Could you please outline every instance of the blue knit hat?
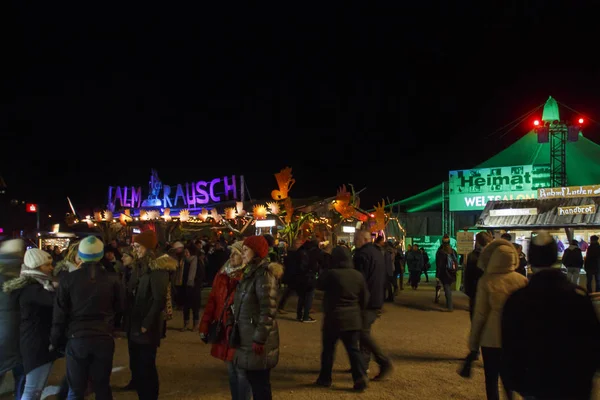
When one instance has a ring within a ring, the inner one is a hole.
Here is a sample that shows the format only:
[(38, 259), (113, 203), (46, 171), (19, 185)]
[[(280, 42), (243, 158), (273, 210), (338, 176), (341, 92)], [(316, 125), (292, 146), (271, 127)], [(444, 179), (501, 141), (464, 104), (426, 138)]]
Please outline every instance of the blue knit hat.
[(87, 262), (100, 261), (104, 255), (104, 245), (101, 240), (94, 236), (88, 236), (82, 240), (79, 244), (78, 249), (78, 256), (83, 262)]

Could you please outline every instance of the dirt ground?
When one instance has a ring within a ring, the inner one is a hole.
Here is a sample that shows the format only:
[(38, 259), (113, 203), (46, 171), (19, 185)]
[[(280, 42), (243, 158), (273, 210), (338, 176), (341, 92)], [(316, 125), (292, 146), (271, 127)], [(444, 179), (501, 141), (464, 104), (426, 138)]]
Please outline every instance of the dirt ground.
[[(485, 399), (483, 371), (481, 361), (475, 362), (472, 379), (463, 379), (456, 373), (467, 350), (466, 346), (469, 327), (466, 296), (455, 292), (455, 312), (444, 312), (443, 307), (433, 303), (433, 286), (423, 285), (416, 291), (406, 289), (400, 293), (395, 302), (386, 304), (382, 317), (374, 326), (374, 336), (393, 360), (395, 368), (389, 380), (382, 382), (372, 382), (364, 393), (358, 394), (350, 392), (352, 385), (350, 374), (342, 372), (350, 367), (343, 348), (339, 343), (336, 362), (334, 366), (334, 383), (331, 389), (313, 387), (320, 366), (320, 323), (304, 324), (294, 321), (295, 312), (279, 316), (281, 345), (279, 365), (272, 371), (273, 392), (276, 399), (354, 399), (358, 397), (365, 399)], [(179, 314), (169, 324), (169, 331), (158, 352), (158, 363), (161, 399), (230, 399), (225, 364), (209, 356), (209, 346), (202, 343), (196, 333), (178, 331), (182, 324)], [(127, 343), (125, 339), (118, 339), (114, 361), (115, 372), (112, 377), (115, 399), (129, 400), (137, 399), (135, 393), (119, 392), (117, 388), (125, 385), (129, 380)], [(49, 385), (57, 385), (64, 371), (64, 360), (60, 360), (55, 366)], [(292, 296), (286, 310), (294, 311), (296, 298)], [(372, 362), (370, 376), (377, 375), (377, 366)], [(320, 310), (319, 295), (313, 309)], [(596, 380), (596, 392), (600, 391), (600, 379)], [(320, 321), (322, 315), (317, 312), (313, 317)]]

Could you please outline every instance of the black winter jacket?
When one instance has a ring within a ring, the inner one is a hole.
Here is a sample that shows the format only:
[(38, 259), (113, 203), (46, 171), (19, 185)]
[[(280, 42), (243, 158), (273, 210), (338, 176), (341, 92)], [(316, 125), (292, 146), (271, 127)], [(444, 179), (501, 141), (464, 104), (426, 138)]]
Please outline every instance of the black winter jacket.
[(20, 313), (19, 304), (16, 297), (6, 293), (1, 290), (4, 283), (19, 276), (22, 260), (22, 256), (3, 254), (0, 257), (0, 376), (21, 363), (21, 358), (19, 350), (19, 335)]
[(472, 252), (468, 254), (465, 268), (464, 273), (464, 293), (472, 299), (476, 297), (476, 291), (478, 282), (484, 272), (482, 269), (477, 266), (479, 257), (481, 253), (481, 248), (476, 248)]
[(354, 265), (357, 270), (362, 273), (365, 279), (370, 296), (366, 309), (381, 309), (384, 304), (385, 285), (387, 284), (387, 275), (385, 262), (383, 254), (379, 248), (375, 244), (367, 243), (355, 251), (354, 258)]

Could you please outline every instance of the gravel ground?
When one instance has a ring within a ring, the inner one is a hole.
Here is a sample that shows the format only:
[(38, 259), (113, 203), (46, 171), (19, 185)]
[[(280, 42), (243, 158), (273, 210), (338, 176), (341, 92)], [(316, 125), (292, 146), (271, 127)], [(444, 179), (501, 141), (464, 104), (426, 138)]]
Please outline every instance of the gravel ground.
[[(320, 323), (302, 324), (295, 321), (293, 312), (279, 317), (281, 352), (279, 365), (272, 372), (274, 399), (354, 399), (358, 397), (365, 399), (485, 399), (483, 371), (481, 361), (475, 363), (471, 380), (458, 377), (457, 371), (467, 351), (466, 344), (469, 328), (466, 296), (455, 292), (455, 312), (444, 312), (442, 305), (433, 304), (433, 287), (425, 284), (416, 291), (410, 289), (402, 291), (393, 304), (386, 304), (382, 317), (374, 326), (374, 336), (392, 359), (395, 367), (389, 380), (382, 382), (373, 382), (363, 394), (351, 393), (352, 382), (350, 374), (342, 372), (350, 367), (341, 343), (338, 347), (338, 355), (334, 368), (334, 383), (331, 389), (317, 388), (312, 385), (318, 374), (320, 362)], [(179, 314), (170, 324), (167, 338), (158, 350), (158, 364), (161, 386), (161, 399), (230, 399), (225, 363), (210, 357), (208, 346), (203, 344), (196, 333), (177, 331), (182, 325)], [(129, 381), (127, 344), (125, 339), (118, 339), (114, 361), (115, 371), (112, 377), (112, 388), (123, 386)], [(64, 360), (60, 360), (55, 366), (49, 385), (57, 385), (64, 371)], [(132, 400), (138, 397), (134, 394), (114, 390), (115, 399)], [(287, 306), (288, 311), (296, 308), (293, 296)], [(377, 375), (377, 366), (372, 362), (370, 376)], [(314, 309), (320, 309), (320, 298), (318, 294)], [(316, 313), (314, 317), (319, 321), (323, 315)], [(597, 379), (596, 389), (600, 387)]]

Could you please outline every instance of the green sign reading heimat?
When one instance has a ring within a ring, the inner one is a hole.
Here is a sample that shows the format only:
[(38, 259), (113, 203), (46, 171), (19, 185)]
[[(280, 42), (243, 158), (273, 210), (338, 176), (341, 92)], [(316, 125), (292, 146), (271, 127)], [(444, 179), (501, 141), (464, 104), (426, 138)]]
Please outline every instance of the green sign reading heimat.
[(483, 210), (487, 202), (493, 200), (508, 200), (537, 198), (537, 189), (551, 186), (549, 165), (523, 165), (517, 166), (486, 168), (453, 171), (449, 171), (449, 211)]

